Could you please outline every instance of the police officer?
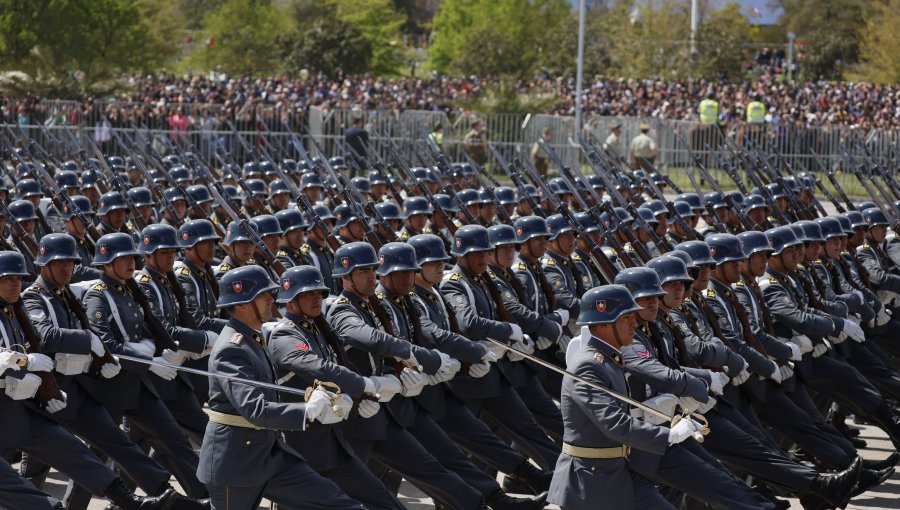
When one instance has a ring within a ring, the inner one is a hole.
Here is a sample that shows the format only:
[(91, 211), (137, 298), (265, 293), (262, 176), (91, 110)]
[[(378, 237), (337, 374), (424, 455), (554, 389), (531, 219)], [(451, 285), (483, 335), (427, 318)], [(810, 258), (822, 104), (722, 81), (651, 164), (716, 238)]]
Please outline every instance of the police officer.
[[(281, 403), (277, 391), (215, 377), (210, 383), (209, 412), (210, 417), (200, 451), (201, 460), (197, 474), (209, 489), (213, 509), (255, 509), (263, 497), (288, 508), (359, 509), (364, 507), (343, 493), (337, 485), (318, 474), (293, 450), (285, 445), (283, 436), (276, 432), (282, 430), (302, 430), (308, 421), (317, 419), (332, 403), (330, 393), (316, 388), (305, 403)], [(220, 282), (219, 307), (230, 309), (231, 319), (221, 333), (210, 356), (209, 369), (214, 373), (270, 383), (275, 383), (272, 361), (267, 354), (261, 328), (263, 323), (271, 318), (274, 304), (273, 295), (277, 288), (263, 269), (257, 266), (235, 268), (225, 274)]]
[(706, 98), (701, 101), (698, 108), (699, 117), (701, 124), (712, 125), (716, 125), (718, 122), (719, 108), (719, 103), (715, 99), (715, 94), (711, 92), (707, 94)]
[[(104, 274), (82, 297), (86, 313), (92, 328), (111, 352), (165, 363), (148, 327), (145, 323), (145, 314), (153, 313), (148, 304), (146, 311), (140, 303), (145, 298), (132, 279), (135, 269), (135, 259), (142, 254), (135, 249), (131, 236), (123, 233), (106, 234), (98, 240), (93, 265), (103, 268)], [(167, 366), (146, 364), (135, 362), (123, 362), (121, 373), (111, 379), (92, 382), (91, 392), (104, 404), (117, 422), (124, 416), (147, 436), (153, 447), (165, 455), (167, 467), (191, 497), (205, 497), (206, 490), (196, 477), (197, 457), (180, 427), (158, 394), (153, 378), (172, 380), (177, 376), (176, 370)]]
[[(363, 376), (397, 375), (401, 379), (404, 397), (417, 395), (427, 381), (426, 375), (435, 375), (445, 364), (441, 356), (435, 351), (417, 346), (397, 336), (396, 326), (376, 295), (375, 269), (380, 263), (373, 246), (358, 242), (344, 245), (335, 252), (335, 266), (332, 274), (341, 278), (343, 291), (328, 311), (327, 318), (330, 325), (348, 347), (348, 358)], [(456, 508), (480, 508), (481, 496), (457, 475), (445, 469), (419, 442), (405, 427), (412, 426), (415, 419), (414, 402), (409, 401), (393, 408), (391, 414), (382, 409), (374, 416), (365, 420), (351, 416), (343, 429), (358, 456), (365, 462), (371, 458), (403, 476), (440, 503)], [(418, 366), (422, 367), (420, 372), (412, 369)], [(397, 450), (404, 453), (396, 456)]]
[(753, 96), (753, 100), (748, 103), (746, 110), (746, 120), (748, 124), (761, 124), (765, 122), (766, 108), (765, 104), (762, 101), (762, 95), (757, 93)]

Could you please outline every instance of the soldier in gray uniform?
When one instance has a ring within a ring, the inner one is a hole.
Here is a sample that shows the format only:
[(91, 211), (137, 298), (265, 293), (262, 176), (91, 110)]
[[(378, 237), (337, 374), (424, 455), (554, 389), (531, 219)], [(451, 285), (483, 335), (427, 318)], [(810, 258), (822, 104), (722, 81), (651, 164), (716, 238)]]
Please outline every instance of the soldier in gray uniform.
[(631, 416), (630, 406), (591, 386), (604, 387), (626, 396), (628, 391), (620, 349), (630, 344), (636, 327), (635, 312), (641, 309), (624, 286), (612, 285), (591, 289), (582, 298), (578, 324), (589, 327), (590, 336), (574, 344), (567, 369), (582, 380), (564, 377), (561, 399), (561, 408), (565, 425), (563, 451), (557, 463), (548, 500), (566, 510), (595, 509), (599, 503), (618, 509), (675, 509), (659, 493), (652, 482), (628, 469), (628, 458), (644, 453), (662, 455), (670, 445), (687, 440), (699, 429), (691, 419), (682, 420), (672, 428), (656, 426)]
[[(24, 200), (18, 200), (11, 203), (8, 207), (10, 212), (25, 231), (24, 235), (30, 237), (33, 244), (27, 244), (22, 236), (10, 228), (10, 235), (6, 240), (9, 245), (13, 246), (15, 250), (23, 254), (27, 254), (31, 253), (29, 247), (37, 243), (36, 226), (37, 217), (35, 207), (30, 201)], [(26, 281), (32, 281), (37, 271), (34, 265), (32, 257), (25, 257), (27, 272)]]
[[(321, 315), (322, 303), (329, 291), (317, 269), (309, 266), (297, 266), (287, 270), (282, 276), (277, 302), (284, 305), (287, 310), (285, 317), (277, 323), (269, 337), (266, 348), (273, 362), (280, 384), (304, 390), (318, 380), (333, 383), (340, 388), (341, 394), (349, 395), (357, 403), (352, 412), (364, 419), (375, 415), (380, 409), (380, 403), (390, 400), (401, 389), (399, 380), (394, 376), (362, 377), (355, 372), (339, 339)], [(402, 509), (403, 507), (357, 456), (345, 438), (339, 424), (327, 424), (316, 422), (303, 431), (285, 431), (285, 442), (300, 453), (316, 471), (333, 481), (350, 496), (370, 508), (379, 509)], [(287, 393), (282, 399), (289, 402), (301, 402), (300, 398)]]
[[(310, 264), (317, 268), (321, 272), (326, 283), (331, 290), (331, 294), (337, 295), (341, 292), (342, 288), (339, 281), (332, 277), (331, 273), (334, 262), (334, 256), (332, 250), (327, 246), (326, 237), (318, 228), (308, 228), (306, 241), (301, 247), (301, 251), (309, 260)], [(328, 207), (323, 205), (314, 205), (313, 209), (326, 226), (330, 229), (334, 227), (335, 219)], [(306, 222), (312, 224), (312, 220)]]
[[(250, 238), (242, 227), (240, 222), (233, 221), (228, 224), (225, 237), (222, 242), (227, 255), (221, 262), (221, 263), (213, 268), (213, 272), (217, 280), (221, 280), (222, 276), (228, 271), (235, 268), (254, 264), (253, 256), (256, 248)], [(247, 222), (244, 224), (258, 233), (258, 228), (253, 222)]]
[(541, 258), (541, 263), (546, 279), (555, 295), (556, 304), (559, 309), (564, 309), (568, 312), (569, 320), (562, 324), (566, 335), (570, 337), (578, 333), (574, 325), (574, 319), (580, 311), (580, 298), (590, 287), (585, 287), (580, 268), (572, 258), (576, 248), (574, 231), (574, 227), (559, 213), (546, 218), (547, 225), (551, 232), (548, 242), (546, 254)]
[[(206, 490), (196, 477), (197, 457), (183, 431), (160, 397), (152, 378), (171, 380), (177, 376), (176, 370), (170, 367), (123, 361), (121, 374), (107, 380), (90, 381), (89, 391), (103, 403), (117, 423), (123, 415), (147, 437), (153, 447), (164, 454), (168, 469), (178, 480), (190, 497), (205, 497)], [(133, 293), (141, 291), (135, 286), (132, 290), (135, 258), (141, 256), (128, 233), (106, 234), (98, 240), (93, 264), (103, 268), (104, 276), (84, 294), (83, 303), (92, 328), (111, 352), (164, 363), (162, 348), (158, 348), (145, 321), (144, 310)]]
[(110, 191), (100, 196), (97, 214), (99, 221), (97, 228), (101, 235), (120, 232), (128, 233), (133, 239), (137, 236), (127, 227), (126, 222), (129, 211), (128, 206), (122, 196), (122, 195), (115, 191)]
[[(263, 214), (250, 219), (251, 224), (256, 225), (259, 236), (262, 242), (265, 246), (272, 254), (277, 256), (279, 249), (279, 244), (283, 233), (279, 222), (275, 216), (270, 214)], [(254, 262), (264, 268), (269, 274), (274, 283), (280, 280), (278, 273), (268, 260), (263, 256), (263, 252), (259, 247), (255, 247), (253, 258)]]
[(403, 204), (403, 226), (399, 233), (399, 239), (404, 241), (413, 236), (423, 233), (429, 223), (434, 211), (427, 198), (423, 197), (410, 197), (405, 200)]
[[(212, 378), (210, 383), (209, 420), (200, 452), (201, 460), (196, 474), (209, 488), (213, 510), (249, 510), (257, 508), (262, 498), (267, 498), (281, 507), (295, 509), (360, 509), (365, 508), (345, 495), (337, 485), (315, 472), (296, 451), (286, 445), (282, 431), (303, 430), (308, 422), (319, 418), (332, 404), (332, 396), (321, 389), (314, 389), (305, 403), (280, 403), (278, 391), (222, 378)], [(210, 356), (209, 369), (212, 373), (271, 383), (276, 382), (272, 361), (267, 354), (261, 328), (263, 323), (271, 318), (274, 305), (273, 295), (277, 287), (258, 265), (233, 269), (221, 278), (219, 307), (231, 309), (231, 319), (220, 335)]]
[[(590, 289), (602, 285), (606, 283), (605, 279), (595, 264), (592, 257), (589, 244), (579, 236), (576, 239), (576, 248), (571, 257), (574, 267), (576, 267), (581, 280), (581, 287), (584, 289)], [(575, 214), (576, 221), (583, 227), (585, 232), (594, 242), (598, 246), (602, 244), (602, 237), (599, 226), (588, 213), (580, 212)]]
[[(341, 278), (344, 290), (328, 311), (327, 318), (330, 325), (347, 346), (349, 360), (363, 376), (396, 375), (401, 380), (404, 396), (416, 396), (427, 381), (427, 375), (436, 375), (445, 363), (437, 351), (420, 347), (396, 336), (396, 326), (375, 294), (376, 285), (374, 268), (380, 263), (373, 247), (367, 243), (355, 242), (343, 246), (335, 252), (335, 265), (332, 274)], [(344, 432), (360, 459), (367, 462), (372, 459), (401, 475), (440, 503), (456, 509), (481, 508), (481, 495), (454, 473), (444, 468), (406, 428), (414, 425), (416, 410), (414, 401), (399, 398), (389, 409), (385, 405), (374, 416), (365, 419), (351, 415), (344, 427)]]
[[(64, 231), (75, 239), (80, 262), (76, 267), (72, 282), (77, 282), (97, 279), (103, 274), (92, 266), (93, 255), (95, 248), (93, 242), (86, 237), (86, 228), (70, 209), (68, 206), (64, 206), (61, 217), (64, 221)], [(93, 221), (94, 213), (89, 200), (85, 196), (77, 195), (72, 197), (73, 202), (89, 221)]]
[(275, 216), (279, 223), (282, 233), (281, 238), (276, 255), (276, 259), (283, 264), (285, 268), (289, 268), (302, 265), (311, 265), (306, 255), (301, 250), (305, 240), (304, 232), (309, 226), (301, 212), (297, 209), (284, 209), (276, 213)]
[[(0, 413), (4, 418), (0, 427), (0, 449), (19, 449), (67, 475), (94, 495), (106, 498), (124, 510), (170, 509), (175, 496), (174, 489), (165, 487), (157, 497), (138, 498), (126, 488), (123, 482), (78, 439), (73, 436), (60, 425), (37, 410), (37, 405), (48, 413), (62, 412), (66, 405), (66, 394), (46, 393), (50, 388), (44, 380), (33, 372), (43, 373), (46, 379), (55, 383), (53, 360), (46, 355), (34, 353), (21, 356), (24, 366), (6, 364), (3, 382), (6, 390), (0, 397)], [(5, 349), (26, 352), (40, 340), (21, 303), (22, 277), (27, 274), (24, 257), (20, 253), (5, 251), (0, 254), (0, 331)], [(49, 496), (43, 503), (33, 487), (20, 479), (12, 481), (12, 487), (4, 485), (0, 494), (0, 502), (9, 509), (60, 508)]]

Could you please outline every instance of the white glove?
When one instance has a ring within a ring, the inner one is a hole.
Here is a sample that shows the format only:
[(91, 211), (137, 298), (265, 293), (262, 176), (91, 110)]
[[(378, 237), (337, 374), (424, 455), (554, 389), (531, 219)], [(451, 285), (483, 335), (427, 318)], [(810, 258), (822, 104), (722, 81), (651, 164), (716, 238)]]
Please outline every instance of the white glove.
[(769, 360), (773, 368), (773, 373), (769, 377), (775, 381), (775, 382), (780, 383), (783, 381), (783, 375), (778, 365), (773, 360)]
[(176, 351), (169, 349), (164, 349), (162, 354), (162, 358), (167, 362), (173, 365), (181, 365), (189, 358), (191, 353), (180, 349)]
[[(149, 370), (161, 378), (167, 381), (171, 381), (176, 377), (177, 373), (176, 369), (167, 366), (155, 365), (151, 365)], [(167, 361), (162, 357), (154, 357), (153, 360), (158, 363), (166, 363)]]
[(206, 341), (204, 348), (200, 353), (189, 353), (191, 358), (195, 360), (200, 359), (210, 354), (218, 338), (218, 334), (214, 332), (210, 331), (205, 331)]
[(121, 369), (121, 365), (117, 363), (104, 363), (100, 369), (100, 373), (103, 378), (110, 379), (114, 377), (120, 373)]
[(664, 419), (653, 414), (645, 412), (639, 408), (633, 407), (630, 412), (633, 417), (640, 418), (649, 423), (656, 425), (660, 425), (669, 421), (674, 414), (679, 398), (671, 394), (661, 394), (642, 402), (647, 406), (660, 412), (668, 416), (670, 419)]
[(6, 395), (15, 400), (22, 400), (32, 398), (36, 393), (41, 383), (41, 378), (33, 373), (28, 373), (21, 379), (9, 376), (5, 378), (6, 385), (5, 390)]
[(63, 375), (75, 375), (84, 373), (89, 370), (92, 360), (91, 356), (88, 354), (55, 353), (54, 358), (56, 371)]
[(523, 333), (521, 328), (518, 324), (509, 323), (511, 330), (510, 337), (509, 335), (509, 340), (516, 342), (520, 342), (523, 341)]
[(91, 343), (90, 349), (93, 353), (99, 357), (102, 357), (105, 353), (105, 347), (101, 340), (97, 335), (90, 331)]
[(489, 372), (491, 368), (489, 362), (482, 362), (470, 365), (469, 370), (469, 376), (473, 378), (480, 378), (484, 376)]
[(398, 393), (402, 390), (401, 381), (394, 375), (387, 375), (383, 376), (372, 376), (371, 378), (376, 384), (378, 392), (377, 395), (379, 402), (388, 402)]
[(145, 350), (149, 350), (150, 352), (149, 356), (152, 357), (156, 351), (156, 343), (152, 339), (146, 338), (142, 338), (139, 342), (143, 345)]
[(27, 359), (26, 355), (20, 352), (7, 350), (2, 350), (0, 353), (0, 375), (7, 370), (18, 369), (19, 367), (18, 363)]
[(369, 400), (364, 399), (359, 402), (358, 408), (358, 413), (361, 418), (369, 418), (377, 414), (380, 409), (380, 403)]
[(876, 291), (877, 296), (884, 306), (889, 308), (893, 308), (897, 306), (900, 299), (900, 295), (892, 291), (882, 290)]
[(569, 321), (570, 315), (568, 310), (560, 308), (553, 312), (558, 315), (560, 320), (560, 324), (565, 327)]
[(52, 371), (54, 367), (53, 360), (49, 357), (43, 354), (37, 353), (27, 354), (27, 361), (26, 370), (33, 372), (43, 371), (47, 372)]
[(457, 360), (450, 357), (445, 353), (439, 352), (442, 362), (441, 366), (435, 375), (428, 375), (428, 385), (434, 385), (452, 379), (461, 368), (461, 363)]
[[(494, 354), (495, 358), (499, 360), (509, 351), (502, 346), (488, 340), (481, 340), (476, 342), (481, 345), (489, 351)], [(500, 341), (501, 343), (505, 343), (505, 341)]]
[(486, 351), (481, 358), (481, 363), (496, 363), (499, 359), (495, 352), (491, 351), (490, 349), (486, 349)]
[(328, 392), (331, 398), (331, 403), (325, 407), (319, 415), (315, 419), (323, 424), (331, 424), (340, 422), (348, 418), (353, 405), (352, 399), (349, 395), (343, 394), (339, 396)]
[(304, 422), (310, 422), (316, 419), (326, 408), (331, 406), (332, 397), (330, 393), (321, 389), (315, 389), (311, 394), (305, 405), (305, 411)]
[(364, 388), (363, 393), (369, 395), (373, 396), (378, 394), (378, 390), (377, 383), (369, 377), (363, 377), (364, 381)]
[[(727, 383), (728, 379), (727, 375), (722, 372), (717, 372), (710, 370), (708, 370), (711, 379), (710, 384), (710, 391), (714, 394), (718, 395), (722, 395), (724, 390), (724, 384)], [(724, 381), (723, 379), (721, 376), (724, 376)]]
[(800, 349), (801, 355), (808, 353), (813, 351), (813, 344), (811, 340), (808, 336), (804, 335), (795, 335), (791, 340), (791, 342), (797, 345)]
[(67, 404), (66, 398), (67, 396), (65, 392), (61, 391), (63, 399), (61, 400), (55, 398), (48, 401), (46, 408), (49, 413), (54, 413), (59, 411), (65, 408)]
[(738, 386), (744, 383), (750, 376), (750, 374), (745, 366), (738, 375), (731, 379), (731, 385)]
[(887, 323), (891, 320), (892, 314), (891, 310), (883, 306), (881, 310), (877, 315), (875, 321), (875, 326), (881, 326)]
[(536, 350), (544, 350), (550, 347), (555, 343), (551, 340), (545, 337), (539, 337), (535, 344)]
[(124, 346), (133, 350), (135, 355), (138, 357), (149, 359), (152, 358), (155, 351), (155, 345), (148, 348), (147, 344), (142, 341), (140, 342), (125, 342)]
[(401, 371), (400, 378), (402, 389), (400, 393), (404, 396), (409, 397), (413, 397), (419, 395), (422, 391), (424, 387), (428, 382), (428, 376), (420, 372), (415, 371), (409, 368), (405, 368)]
[(863, 294), (860, 290), (853, 290), (852, 293), (854, 295), (859, 299), (859, 304), (861, 305), (865, 303), (865, 298)]
[(859, 325), (855, 321), (849, 320), (844, 320), (844, 327), (841, 334), (846, 338), (849, 337), (850, 339), (859, 343), (863, 343), (865, 340), (865, 335), (863, 331)]
[(670, 445), (678, 444), (692, 437), (699, 430), (695, 423), (690, 418), (683, 418), (670, 429), (668, 437), (668, 441)]
[(789, 359), (793, 361), (802, 361), (802, 353), (799, 345), (792, 342), (787, 342), (786, 344), (790, 349), (791, 353)]
[[(517, 341), (512, 346), (515, 350), (529, 354), (533, 354), (535, 347), (534, 343), (528, 335), (524, 335), (524, 338), (522, 342)], [(508, 353), (509, 360), (514, 362), (521, 361), (526, 358), (525, 357), (511, 350)]]
[(700, 404), (700, 402), (693, 398), (688, 396), (678, 397), (678, 404), (682, 409), (686, 413), (691, 413), (697, 410)]
[(700, 414), (704, 414), (714, 407), (718, 401), (714, 398), (710, 396), (708, 402), (701, 404), (698, 408), (696, 412)]
[(779, 383), (786, 381), (791, 378), (795, 374), (789, 363), (784, 365), (780, 366), (778, 371), (781, 379)]
[(822, 342), (824, 343), (816, 344), (812, 352), (812, 357), (817, 358), (824, 354), (828, 351), (828, 347), (826, 343)]

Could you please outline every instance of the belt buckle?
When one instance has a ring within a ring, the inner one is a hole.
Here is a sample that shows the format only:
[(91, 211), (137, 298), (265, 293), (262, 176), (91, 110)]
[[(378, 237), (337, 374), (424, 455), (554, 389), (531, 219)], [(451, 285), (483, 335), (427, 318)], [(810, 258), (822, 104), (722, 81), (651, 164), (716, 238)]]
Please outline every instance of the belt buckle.
[(627, 458), (630, 456), (631, 449), (630, 445), (624, 445), (622, 446), (623, 450), (623, 455), (626, 459)]

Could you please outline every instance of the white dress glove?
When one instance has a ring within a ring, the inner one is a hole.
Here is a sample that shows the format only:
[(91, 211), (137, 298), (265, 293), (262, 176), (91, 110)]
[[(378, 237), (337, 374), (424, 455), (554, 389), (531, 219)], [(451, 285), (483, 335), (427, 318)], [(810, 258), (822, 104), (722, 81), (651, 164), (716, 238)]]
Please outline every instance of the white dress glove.
[(121, 369), (121, 365), (118, 363), (106, 363), (101, 366), (100, 371), (101, 376), (106, 379), (110, 379), (114, 377), (120, 373)]
[(800, 349), (801, 355), (808, 353), (813, 351), (813, 344), (811, 340), (808, 336), (804, 335), (795, 335), (791, 340), (791, 342), (797, 345)]
[[(150, 366), (150, 371), (166, 381), (170, 381), (174, 379), (177, 374), (177, 370), (174, 368), (166, 366), (156, 365), (155, 364)], [(153, 360), (158, 363), (168, 363), (163, 357), (154, 357)]]
[(855, 322), (851, 320), (844, 320), (844, 327), (841, 334), (850, 339), (859, 343), (863, 343), (865, 340), (865, 335), (861, 327)]
[(402, 390), (401, 381), (394, 375), (386, 375), (384, 376), (372, 376), (371, 378), (377, 387), (377, 395), (379, 402), (388, 402), (398, 393)]
[(143, 340), (139, 342), (125, 342), (124, 346), (133, 350), (135, 355), (142, 358), (151, 359), (155, 351), (155, 345), (148, 346)]
[(162, 358), (167, 362), (173, 365), (182, 365), (192, 354), (187, 351), (181, 350), (174, 351), (170, 349), (164, 349), (162, 354)]
[(660, 412), (668, 416), (670, 419), (664, 419), (651, 413), (646, 413), (641, 409), (636, 407), (632, 407), (630, 413), (632, 417), (640, 418), (649, 423), (656, 425), (667, 423), (674, 414), (679, 398), (671, 394), (661, 394), (642, 402), (647, 406)]
[(66, 376), (81, 374), (87, 372), (91, 365), (92, 357), (88, 354), (58, 353), (54, 354), (55, 370), (61, 374)]
[(331, 424), (340, 422), (348, 418), (353, 405), (352, 399), (349, 395), (343, 394), (338, 396), (329, 392), (331, 399), (331, 404), (324, 407), (321, 413), (316, 416), (315, 420), (323, 424)]
[[(717, 372), (710, 370), (708, 370), (711, 379), (710, 386), (710, 390), (713, 394), (718, 395), (722, 395), (724, 390), (724, 384), (726, 384), (728, 380), (727, 376), (722, 372)], [(721, 375), (725, 376), (724, 380), (722, 379)]]
[(481, 363), (476, 363), (469, 366), (469, 376), (473, 378), (480, 378), (486, 375), (490, 370), (490, 364), (486, 362), (479, 362)]
[(27, 354), (27, 361), (26, 370), (33, 372), (43, 371), (47, 372), (52, 371), (54, 367), (53, 360), (49, 357), (43, 354), (37, 353)]
[(735, 376), (731, 379), (731, 385), (738, 386), (744, 383), (750, 376), (750, 374), (745, 366), (740, 372), (740, 373)]
[(66, 398), (67, 398), (66, 393), (61, 390), (62, 396), (62, 400), (54, 398), (48, 401), (46, 408), (48, 412), (53, 413), (57, 412), (65, 408), (67, 404)]
[(7, 350), (2, 350), (0, 353), (0, 374), (8, 370), (14, 369), (18, 369), (21, 361), (27, 361), (26, 355), (20, 352)]
[(696, 424), (690, 418), (684, 418), (679, 421), (669, 430), (668, 441), (670, 445), (678, 444), (692, 437), (699, 430)]
[(786, 344), (790, 349), (791, 353), (789, 356), (789, 360), (794, 361), (802, 361), (802, 353), (799, 345), (792, 342), (787, 342)]
[(487, 348), (480, 361), (483, 363), (496, 363), (499, 359), (495, 352)]
[(824, 354), (828, 351), (828, 347), (826, 343), (823, 342), (814, 346), (812, 353), (813, 358), (817, 358)]
[(428, 382), (428, 376), (420, 372), (415, 371), (409, 368), (405, 368), (401, 371), (400, 378), (402, 388), (400, 393), (404, 396), (409, 397), (413, 397), (419, 395), (422, 391), (424, 387)]
[[(477, 343), (489, 351), (492, 352), (497, 360), (501, 359), (508, 351), (508, 350), (494, 342), (487, 340), (480, 340), (475, 343)], [(501, 343), (505, 343), (503, 340)]]
[(316, 419), (326, 408), (331, 406), (332, 400), (332, 395), (327, 391), (320, 389), (315, 389), (311, 394), (305, 405), (305, 422), (310, 422)]
[(769, 377), (779, 384), (783, 381), (783, 374), (780, 370), (779, 366), (773, 360), (769, 360), (773, 368), (773, 373)]
[(442, 352), (439, 352), (442, 362), (441, 366), (438, 370), (436, 374), (427, 376), (429, 385), (434, 385), (452, 379), (461, 368), (461, 363), (457, 360)]
[(9, 376), (4, 379), (6, 384), (5, 391), (6, 395), (15, 400), (22, 400), (32, 398), (35, 394), (41, 384), (41, 378), (33, 373), (28, 373), (21, 379)]
[(693, 398), (688, 396), (682, 396), (678, 398), (678, 404), (682, 409), (685, 413), (691, 413), (697, 410), (700, 404), (700, 402)]
[(102, 357), (105, 353), (105, 347), (101, 340), (97, 335), (90, 331), (91, 343), (91, 347), (90, 345), (91, 352), (98, 356), (98, 357)]
[(883, 306), (877, 315), (875, 319), (875, 326), (881, 326), (887, 323), (891, 320), (892, 314), (891, 310)]
[(358, 406), (358, 413), (360, 417), (365, 419), (373, 416), (377, 414), (380, 409), (380, 404), (374, 401), (363, 399), (365, 400), (361, 400)]
[[(524, 335), (524, 340), (515, 342), (512, 346), (515, 349), (526, 354), (533, 354), (535, 349), (535, 345), (531, 338), (527, 335)], [(524, 360), (525, 357), (513, 351), (507, 351), (510, 360), (515, 362)]]
[(569, 321), (570, 316), (568, 310), (560, 308), (562, 309), (557, 309), (553, 312), (558, 315), (560, 321), (559, 321), (562, 326), (566, 326)]
[(700, 405), (696, 411), (696, 412), (700, 414), (704, 414), (714, 407), (718, 401), (711, 396), (707, 402)]
[(794, 375), (793, 369), (790, 364), (786, 364), (779, 367), (779, 372), (781, 379), (778, 383), (782, 383), (788, 380)]
[(214, 332), (210, 331), (205, 331), (206, 341), (204, 348), (200, 353), (189, 353), (191, 358), (195, 360), (200, 359), (210, 354), (218, 338), (218, 334)]
[(519, 342), (523, 340), (523, 333), (521, 328), (518, 324), (509, 323), (511, 330), (510, 337), (509, 335), (509, 340), (515, 342)]

